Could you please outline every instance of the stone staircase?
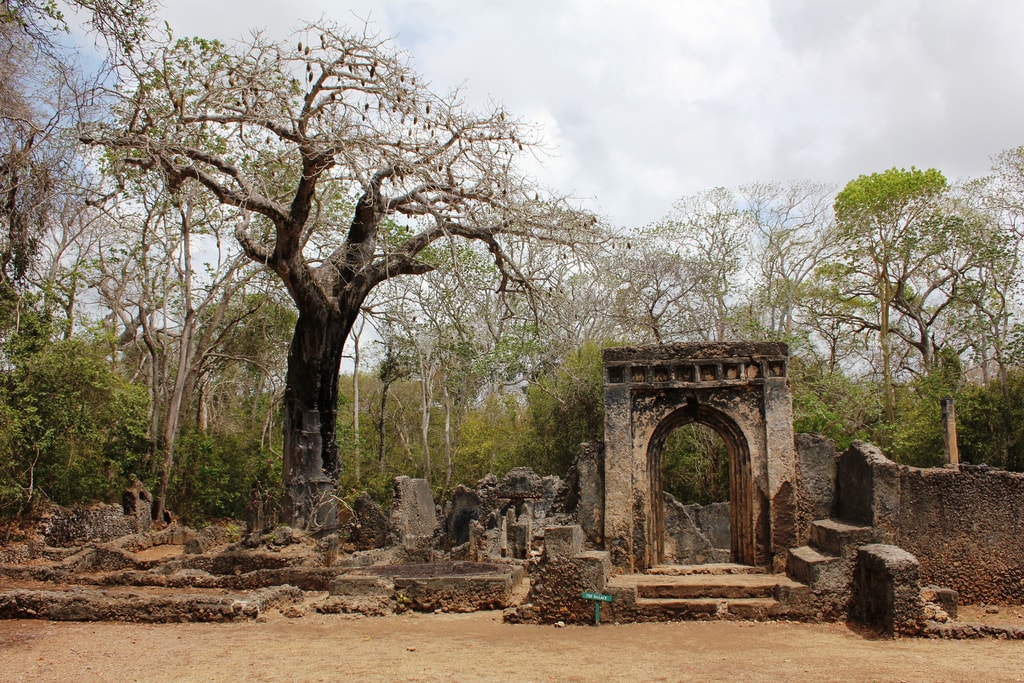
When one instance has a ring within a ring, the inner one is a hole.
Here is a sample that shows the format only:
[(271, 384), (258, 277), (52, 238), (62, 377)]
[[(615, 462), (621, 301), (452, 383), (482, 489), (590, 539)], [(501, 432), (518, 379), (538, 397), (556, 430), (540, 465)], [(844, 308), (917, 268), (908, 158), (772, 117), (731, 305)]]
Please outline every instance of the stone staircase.
[(761, 568), (730, 564), (672, 565), (656, 567), (644, 574), (617, 575), (609, 579), (605, 591), (614, 597), (610, 607), (616, 621), (655, 621), (697, 619), (774, 619), (787, 618), (802, 619), (808, 616), (808, 587), (785, 576), (767, 573)]
[(873, 541), (873, 527), (853, 525), (832, 518), (812, 521), (808, 545), (789, 549), (787, 561), (787, 577), (806, 585), (821, 605), (825, 616), (841, 611), (849, 598), (858, 548)]
[(858, 548), (873, 541), (873, 529), (868, 526), (857, 526), (833, 519), (815, 520), (811, 525), (808, 545), (788, 550), (786, 575), (768, 573), (762, 568), (735, 564), (671, 565), (657, 566), (642, 574), (615, 575), (608, 578), (605, 592), (613, 596), (608, 617), (621, 622), (708, 619), (786, 619), (803, 620), (835, 617), (843, 613), (849, 598)]

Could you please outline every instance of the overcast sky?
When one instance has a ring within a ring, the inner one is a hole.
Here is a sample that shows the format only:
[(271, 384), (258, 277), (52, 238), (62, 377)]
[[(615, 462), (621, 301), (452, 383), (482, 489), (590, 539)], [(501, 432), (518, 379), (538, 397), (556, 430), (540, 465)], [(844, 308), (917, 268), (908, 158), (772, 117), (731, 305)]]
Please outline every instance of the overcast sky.
[(716, 186), (735, 187), (749, 182), (805, 179), (843, 184), (858, 175), (898, 167), (937, 167), (951, 179), (984, 175), (994, 154), (1024, 144), (1024, 3), (1015, 0), (544, 0), (165, 0), (161, 15), (177, 34), (236, 39), (255, 27), (284, 38), (303, 21), (324, 17), (359, 27), (365, 19), (411, 54), (417, 70), (439, 91), (462, 85), (469, 103), (501, 102), (511, 111), (542, 126), (544, 140), (554, 151), (535, 174), (556, 192), (574, 195), (617, 225), (631, 227), (649, 223), (668, 213), (674, 199)]

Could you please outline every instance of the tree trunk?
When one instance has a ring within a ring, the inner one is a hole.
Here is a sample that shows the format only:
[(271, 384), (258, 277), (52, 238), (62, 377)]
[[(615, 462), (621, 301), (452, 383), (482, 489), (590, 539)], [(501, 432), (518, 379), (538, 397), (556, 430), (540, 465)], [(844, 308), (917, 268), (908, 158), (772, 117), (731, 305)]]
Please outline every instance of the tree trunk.
[(444, 412), (444, 432), (445, 454), (445, 475), (444, 490), (449, 492), (453, 471), (453, 455), (452, 432), (451, 416), (452, 412), (451, 399), (450, 393), (446, 381), (443, 386)]
[(352, 313), (317, 310), (300, 312), (288, 356), (285, 393), (283, 478), (284, 486), (283, 515), (293, 527), (315, 532), (337, 529), (336, 489), (340, 468), (336, 438), (336, 426), (339, 370), (344, 344), (358, 310), (358, 305)]
[(389, 376), (382, 379), (378, 422), (377, 426), (378, 440), (378, 467), (381, 472), (385, 469), (386, 448), (386, 411), (388, 391), (392, 380)]
[(880, 303), (880, 327), (879, 334), (883, 365), (883, 409), (886, 422), (891, 424), (895, 421), (894, 394), (891, 366), (890, 313), (890, 304), (891, 300), (888, 279), (882, 285), (882, 295)]
[(176, 444), (187, 385), (195, 352), (193, 341), (196, 330), (196, 316), (193, 304), (193, 276), (191, 252), (191, 203), (187, 208), (176, 202), (181, 217), (182, 237), (181, 248), (183, 264), (183, 287), (182, 296), (185, 314), (178, 346), (178, 361), (169, 403), (166, 410), (160, 444), (163, 457), (160, 472), (160, 480), (153, 511), (154, 519), (164, 522), (170, 481), (176, 453)]
[(352, 381), (353, 399), (353, 446), (354, 478), (357, 485), (361, 482), (360, 412), (361, 408), (359, 376), (361, 359), (360, 350), (360, 339), (365, 321), (354, 334), (353, 355), (353, 377)]
[(422, 352), (419, 359), (420, 369), (421, 409), (421, 439), (424, 461), (424, 477), (429, 483), (431, 476), (431, 458), (429, 438), (429, 430), (431, 418), (432, 388), (430, 377), (429, 361)]

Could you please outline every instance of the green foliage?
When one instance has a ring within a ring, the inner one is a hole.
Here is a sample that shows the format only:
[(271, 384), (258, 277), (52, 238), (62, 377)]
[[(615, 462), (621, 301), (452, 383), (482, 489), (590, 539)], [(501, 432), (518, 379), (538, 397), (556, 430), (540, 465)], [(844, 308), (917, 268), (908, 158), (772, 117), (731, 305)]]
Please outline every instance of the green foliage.
[(927, 375), (918, 376), (908, 385), (901, 388), (897, 395), (897, 418), (892, 427), (892, 440), (888, 454), (898, 463), (924, 467), (940, 466), (945, 462), (943, 429), (941, 415), (941, 400), (946, 397), (955, 397), (959, 389), (962, 373), (959, 359), (954, 353), (944, 352), (935, 368)]
[(689, 424), (675, 430), (669, 435), (662, 452), (663, 489), (685, 504), (697, 503), (703, 505), (715, 502), (729, 501), (729, 458), (724, 440), (710, 427), (700, 424)]
[[(911, 166), (910, 170), (893, 168), (883, 172), (863, 175), (852, 181), (837, 195), (834, 207), (837, 221), (843, 237), (852, 237), (863, 240), (870, 240), (872, 233), (886, 235), (894, 227), (907, 222), (909, 218), (928, 208), (929, 203), (947, 189), (946, 178), (937, 169), (919, 170)], [(912, 247), (913, 243), (905, 243), (904, 248)], [(892, 245), (878, 244), (881, 249)]]
[(1014, 471), (1024, 471), (1024, 370), (1018, 368), (1009, 372), (1005, 381), (995, 381), (990, 386), (972, 385), (963, 389), (957, 400), (958, 431), (961, 461), (977, 464), (986, 464)]
[(129, 474), (144, 475), (148, 453), (146, 437), (147, 393), (143, 387), (133, 385), (114, 372), (99, 347), (80, 338), (51, 343), (29, 353), (14, 356), (14, 366), (2, 383), (3, 409), (0, 413), (0, 445), (4, 450), (0, 457), (0, 513), (8, 515), (22, 511), (43, 496), (62, 504), (106, 500), (117, 500)]
[(490, 394), (482, 404), (466, 414), (459, 427), (453, 478), (454, 482), (472, 483), (489, 473), (501, 474), (521, 463), (524, 446), (524, 431), (527, 427), (528, 417), (513, 396), (506, 394)]
[(170, 507), (185, 521), (193, 524), (213, 518), (244, 519), (252, 490), (256, 487), (271, 500), (279, 500), (281, 495), (281, 457), (265, 445), (261, 446), (258, 432), (251, 429), (239, 432), (216, 432), (204, 434), (196, 431), (185, 433), (179, 438), (177, 462), (171, 482), (169, 495)]
[(525, 445), (526, 453), (519, 459), (539, 473), (563, 475), (575, 459), (581, 442), (603, 440), (604, 422), (603, 366), (600, 345), (588, 342), (573, 353), (558, 367), (548, 372), (527, 390), (530, 431)]
[(880, 435), (879, 424), (882, 418), (882, 406), (877, 385), (865, 379), (855, 379), (839, 371), (829, 371), (827, 363), (819, 362), (811, 358), (795, 356), (790, 361), (791, 388), (793, 397), (794, 429), (795, 433), (819, 433), (833, 440), (840, 450), (845, 449), (853, 440), (860, 439), (873, 440)]

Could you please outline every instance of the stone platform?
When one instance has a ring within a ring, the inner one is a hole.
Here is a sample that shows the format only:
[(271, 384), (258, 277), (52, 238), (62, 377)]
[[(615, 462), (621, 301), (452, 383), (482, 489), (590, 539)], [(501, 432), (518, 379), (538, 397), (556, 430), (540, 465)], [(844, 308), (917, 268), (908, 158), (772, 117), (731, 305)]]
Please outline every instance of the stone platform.
[(510, 606), (520, 596), (525, 571), (520, 565), (500, 563), (457, 561), (431, 563), (376, 566), (349, 570), (333, 579), (329, 587), (329, 601), (335, 611), (376, 612), (375, 606), (392, 605), (397, 608), (424, 611), (470, 612), (485, 609), (502, 609)]
[(620, 622), (723, 619), (805, 619), (811, 616), (808, 587), (783, 575), (766, 573), (762, 568), (727, 564), (660, 566), (645, 574), (626, 574), (610, 577), (605, 590), (613, 599), (606, 611), (608, 619)]

